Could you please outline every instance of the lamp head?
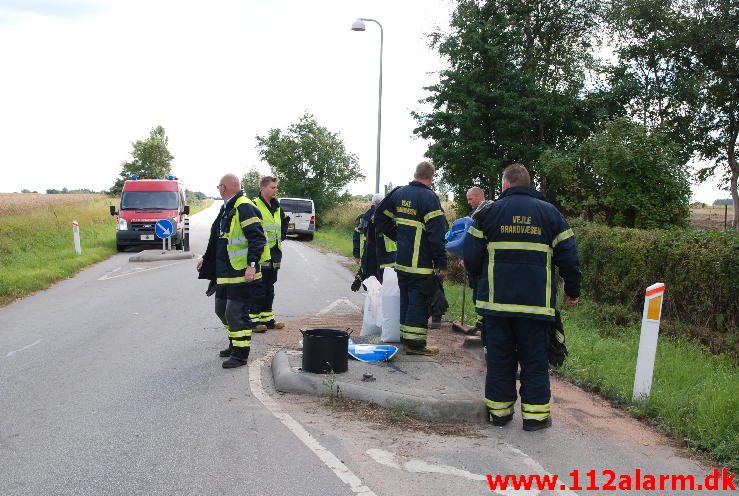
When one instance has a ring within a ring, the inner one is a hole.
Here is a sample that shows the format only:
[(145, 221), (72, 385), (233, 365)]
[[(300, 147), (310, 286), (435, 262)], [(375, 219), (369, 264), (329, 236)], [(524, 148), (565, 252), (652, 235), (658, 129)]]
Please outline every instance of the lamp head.
[(364, 31), (366, 30), (365, 23), (360, 19), (356, 19), (352, 24), (351, 30), (355, 31)]

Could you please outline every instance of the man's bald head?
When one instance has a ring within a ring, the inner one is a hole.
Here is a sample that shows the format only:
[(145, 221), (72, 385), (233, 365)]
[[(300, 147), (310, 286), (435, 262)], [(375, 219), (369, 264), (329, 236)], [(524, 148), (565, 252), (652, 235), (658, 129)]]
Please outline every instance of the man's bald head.
[(232, 197), (240, 191), (241, 189), (240, 179), (234, 174), (229, 173), (223, 176), (219, 184), (219, 189), (222, 199), (226, 200)]
[(485, 200), (485, 196), (483, 191), (481, 188), (474, 186), (469, 189), (466, 194), (466, 198), (470, 206), (473, 210), (477, 208), (481, 202)]

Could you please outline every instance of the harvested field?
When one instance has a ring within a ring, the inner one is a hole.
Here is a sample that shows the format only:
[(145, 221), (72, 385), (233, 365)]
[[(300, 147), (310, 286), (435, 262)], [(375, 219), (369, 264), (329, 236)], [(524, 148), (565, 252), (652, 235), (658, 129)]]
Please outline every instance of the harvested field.
[(732, 227), (733, 211), (733, 207), (729, 205), (726, 211), (724, 206), (707, 206), (705, 207), (691, 207), (690, 212), (690, 225), (693, 227), (706, 230), (720, 230), (725, 228), (724, 218), (726, 214), (726, 227)]
[(0, 193), (0, 217), (8, 215), (18, 214), (34, 210), (59, 207), (67, 205), (90, 202), (107, 198), (107, 195), (101, 194), (49, 194), (27, 193)]

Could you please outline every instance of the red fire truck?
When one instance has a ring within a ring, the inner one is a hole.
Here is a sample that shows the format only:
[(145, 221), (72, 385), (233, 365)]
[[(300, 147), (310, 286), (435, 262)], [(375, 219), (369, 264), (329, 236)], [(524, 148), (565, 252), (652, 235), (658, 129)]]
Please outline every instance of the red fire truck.
[(174, 229), (172, 236), (172, 246), (182, 250), (189, 251), (189, 234), (185, 228), (185, 220), (190, 210), (186, 202), (185, 189), (182, 183), (171, 176), (166, 179), (138, 179), (134, 175), (131, 180), (125, 181), (122, 191), (119, 211), (111, 204), (110, 209), (111, 215), (117, 216), (117, 222), (116, 243), (118, 251), (122, 251), (126, 246), (141, 245), (161, 245), (163, 241), (155, 235), (155, 225), (159, 220), (168, 219), (172, 222)]

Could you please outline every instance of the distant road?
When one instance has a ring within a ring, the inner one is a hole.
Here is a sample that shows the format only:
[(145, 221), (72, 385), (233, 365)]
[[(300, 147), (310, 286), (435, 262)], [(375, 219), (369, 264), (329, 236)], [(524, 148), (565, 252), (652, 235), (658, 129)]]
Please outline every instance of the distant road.
[[(292, 495), (310, 479), (312, 494), (347, 495), (347, 486), (250, 393), (248, 369), (222, 370), (217, 353), (226, 343), (225, 333), (213, 313), (213, 298), (205, 298), (206, 281), (197, 280), (193, 260), (129, 264), (130, 253), (121, 253), (43, 291), (0, 309), (0, 493), (4, 495), (213, 495)], [(280, 294), (278, 304), (288, 315), (315, 313), (346, 295), (348, 272), (328, 257), (313, 261), (314, 251), (290, 240), (285, 248), (286, 267), (278, 284), (284, 286), (290, 276), (300, 281), (294, 294)], [(211, 223), (221, 203), (191, 217), (192, 250), (203, 253)], [(262, 352), (255, 343), (254, 357)]]

